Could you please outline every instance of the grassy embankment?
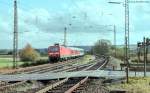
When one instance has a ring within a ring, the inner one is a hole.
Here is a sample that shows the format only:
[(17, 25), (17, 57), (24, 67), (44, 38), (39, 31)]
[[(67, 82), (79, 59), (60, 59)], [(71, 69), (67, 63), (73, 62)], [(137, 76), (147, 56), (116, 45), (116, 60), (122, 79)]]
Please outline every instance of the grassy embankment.
[[(13, 66), (13, 60), (12, 56), (7, 55), (9, 56), (5, 55), (0, 55), (0, 68), (12, 68)], [(19, 61), (17, 62), (19, 66), (23, 65), (25, 63), (33, 63), (31, 62), (25, 62)], [(43, 59), (48, 59), (48, 57), (41, 57), (38, 59), (45, 60)]]
[[(107, 86), (110, 90), (116, 90), (120, 89), (123, 90), (121, 89), (126, 90), (129, 91), (126, 93), (150, 93), (150, 78), (148, 77), (145, 78), (141, 77), (131, 77), (133, 78), (129, 78), (129, 83), (115, 84), (114, 84)], [(118, 70), (118, 68), (120, 63), (123, 63), (119, 60), (114, 58), (111, 58), (109, 64), (108, 62), (108, 66), (112, 67), (113, 66), (117, 67)], [(134, 58), (134, 60), (137, 60), (137, 58)], [(149, 61), (150, 59), (149, 60), (150, 57), (148, 57)], [(142, 60), (142, 57), (141, 58)]]
[[(138, 57), (136, 56), (132, 57), (131, 56), (131, 61), (137, 63), (138, 61)], [(150, 63), (150, 54), (148, 54), (147, 57), (148, 63)], [(144, 59), (144, 56), (140, 56), (140, 60), (143, 61), (139, 63), (143, 63)]]
[(113, 66), (115, 70), (120, 70), (121, 69), (120, 64), (123, 63), (122, 61), (113, 57), (112, 56), (109, 60), (108, 65), (107, 63), (107, 68), (113, 68)]
[(126, 83), (120, 84), (116, 84), (108, 86), (108, 88), (112, 90), (115, 89), (124, 89), (128, 91), (128, 93), (150, 93), (150, 78), (146, 77), (147, 78), (139, 77), (132, 77), (134, 78), (129, 78), (129, 83), (128, 84)]
[[(13, 67), (13, 59), (11, 58), (0, 58), (0, 68), (9, 68)], [(25, 62), (18, 61), (18, 65), (21, 65)]]
[[(13, 66), (13, 60), (11, 56), (0, 56), (0, 68), (12, 68)], [(90, 60), (94, 59), (94, 57), (90, 55), (88, 55), (84, 56), (79, 62), (76, 63), (79, 64), (85, 64), (89, 62)], [(18, 61), (18, 65), (20, 66), (24, 64), (24, 63), (28, 63), (29, 64), (33, 62), (24, 62)], [(40, 57), (39, 60), (46, 60), (49, 58), (47, 57)]]
[(90, 62), (95, 59), (95, 57), (91, 55), (85, 55), (80, 61), (75, 64), (86, 64)]

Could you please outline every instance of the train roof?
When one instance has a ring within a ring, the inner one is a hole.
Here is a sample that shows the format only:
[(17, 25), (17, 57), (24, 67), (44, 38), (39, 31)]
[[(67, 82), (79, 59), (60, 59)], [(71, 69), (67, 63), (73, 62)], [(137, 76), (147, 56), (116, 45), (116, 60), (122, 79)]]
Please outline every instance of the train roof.
[[(84, 49), (75, 47), (67, 47), (65, 48), (69, 48), (73, 50), (84, 51)], [(57, 46), (64, 47), (66, 47), (58, 44), (53, 45), (48, 47)]]
[(84, 51), (84, 49), (75, 47), (66, 47), (71, 49), (74, 50)]

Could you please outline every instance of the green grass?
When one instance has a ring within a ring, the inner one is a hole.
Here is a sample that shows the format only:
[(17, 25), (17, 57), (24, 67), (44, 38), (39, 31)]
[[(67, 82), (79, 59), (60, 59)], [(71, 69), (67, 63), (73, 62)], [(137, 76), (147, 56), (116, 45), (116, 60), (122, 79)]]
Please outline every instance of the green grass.
[(48, 56), (43, 56), (38, 59), (44, 60), (48, 60)]
[[(0, 68), (9, 68), (13, 67), (13, 62), (12, 58), (0, 58)], [(20, 65), (24, 63), (25, 62), (22, 62), (18, 61), (18, 65)]]
[(113, 90), (114, 89), (124, 89), (130, 91), (127, 93), (150, 93), (150, 78), (146, 77), (147, 78), (139, 77), (134, 77), (129, 79), (129, 83), (128, 84), (126, 83), (121, 84), (117, 84), (109, 86), (108, 87)]
[[(0, 55), (0, 68), (9, 68), (13, 67), (13, 59), (11, 55)], [(44, 56), (42, 57), (39, 58), (43, 60), (45, 59), (48, 59), (48, 57), (46, 56)], [(25, 62), (18, 61), (18, 64), (19, 66), (25, 63)], [(28, 63), (30, 63), (29, 61)]]
[[(9, 68), (13, 67), (13, 61), (12, 57), (8, 56), (4, 56), (6, 57), (2, 56), (2, 58), (0, 55), (0, 68)], [(89, 62), (91, 58), (92, 60), (93, 58), (93, 56), (89, 55), (84, 56), (79, 62), (76, 63), (79, 64), (85, 64)], [(49, 58), (46, 56), (42, 57), (39, 58), (42, 60), (46, 60)], [(24, 62), (20, 62), (19, 60), (18, 65), (20, 65), (24, 64)], [(28, 63), (30, 63), (29, 61)]]
[[(138, 57), (136, 56), (132, 57), (130, 57), (130, 58), (132, 62), (137, 63), (138, 61)], [(139, 63), (142, 63), (144, 62), (144, 56), (140, 56), (140, 60), (143, 61)], [(146, 55), (148, 56), (147, 59), (149, 64), (150, 62), (150, 54)]]
[(123, 63), (122, 61), (113, 57), (111, 57), (107, 65), (107, 67), (115, 67), (115, 70), (120, 70), (121, 69), (120, 64)]
[(0, 55), (0, 58), (12, 58), (12, 55)]
[(95, 58), (91, 55), (85, 55), (80, 61), (75, 64), (86, 64), (93, 60)]

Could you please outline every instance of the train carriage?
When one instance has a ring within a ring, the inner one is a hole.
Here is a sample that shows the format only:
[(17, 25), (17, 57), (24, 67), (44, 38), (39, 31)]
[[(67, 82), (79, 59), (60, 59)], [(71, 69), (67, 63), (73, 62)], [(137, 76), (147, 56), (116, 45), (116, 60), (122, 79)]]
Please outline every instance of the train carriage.
[(58, 44), (53, 45), (55, 46), (50, 46), (48, 49), (49, 61), (52, 61), (65, 60), (72, 58), (76, 58), (77, 57), (85, 55), (84, 54), (84, 50), (79, 48), (71, 47), (67, 47), (61, 46)]

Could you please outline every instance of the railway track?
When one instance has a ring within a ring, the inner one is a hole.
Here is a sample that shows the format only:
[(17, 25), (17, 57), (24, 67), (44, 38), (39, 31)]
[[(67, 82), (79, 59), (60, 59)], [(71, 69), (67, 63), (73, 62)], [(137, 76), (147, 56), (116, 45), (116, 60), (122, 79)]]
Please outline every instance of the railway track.
[[(3, 73), (6, 74), (10, 74), (8, 75), (12, 74), (25, 73), (26, 74), (39, 73), (46, 72), (62, 68), (65, 66), (71, 65), (75, 63), (81, 59), (79, 57), (78, 59), (74, 59), (62, 62), (60, 62), (52, 64), (48, 64), (37, 66), (25, 68), (16, 70), (13, 71), (8, 73)], [(15, 90), (15, 88), (19, 86), (23, 86), (27, 84), (27, 81), (15, 82), (17, 83), (13, 82), (15, 83), (10, 82), (12, 83), (6, 82), (1, 81), (0, 84), (0, 91), (5, 91), (2, 93), (8, 93), (7, 90)], [(16, 93), (15, 91), (14, 93)]]
[[(70, 78), (66, 79), (57, 81), (59, 80), (51, 80), (55, 82), (52, 83), (52, 82), (46, 85), (46, 87), (44, 86), (39, 86), (39, 89), (38, 87), (36, 88), (31, 89), (27, 89), (28, 92), (21, 91), (17, 92), (16, 92), (16, 88), (21, 86), (25, 86), (29, 83), (26, 83), (29, 81), (23, 81), (11, 84), (10, 84), (3, 86), (0, 87), (0, 91), (4, 91), (1, 93), (8, 93), (8, 91), (11, 91), (11, 93), (34, 93), (37, 91), (44, 89), (48, 87), (48, 89), (53, 90), (53, 88), (58, 86), (60, 85), (60, 82), (62, 84), (68, 81), (68, 79), (71, 83)], [(94, 69), (96, 67), (98, 68), (99, 66), (95, 66), (97, 65), (95, 64), (100, 65), (103, 63), (101, 62), (97, 62), (101, 60), (97, 60), (96, 59), (97, 63), (93, 63), (81, 65), (71, 66), (71, 63), (67, 64), (68, 67), (64, 68), (58, 65), (55, 66), (57, 67), (50, 70), (48, 67), (46, 70), (46, 68), (41, 70), (37, 70), (26, 72), (27, 73), (41, 73), (49, 71), (56, 73), (56, 72), (67, 71), (71, 71), (86, 70), (94, 70), (89, 68), (92, 68), (94, 65)], [(80, 80), (81, 79), (77, 79), (79, 83)], [(41, 93), (46, 93), (44, 92), (38, 92)], [(69, 66), (70, 64), (70, 68)], [(48, 68), (49, 70), (47, 70)], [(51, 86), (52, 88), (50, 88)]]
[[(62, 67), (68, 66), (66, 67), (71, 66), (68, 68), (72, 68), (72, 65), (78, 61), (80, 61), (81, 58), (79, 58), (77, 59), (70, 60), (68, 61), (62, 62), (51, 64), (44, 65), (32, 67), (26, 68), (25, 70), (21, 70), (15, 71), (15, 75), (17, 73), (21, 73), (21, 72), (26, 74), (39, 73), (43, 73), (51, 71), (55, 71), (59, 69), (62, 69), (56, 72), (59, 72), (63, 70), (64, 70), (65, 72), (66, 68), (65, 69)], [(0, 87), (0, 91), (10, 90), (14, 90), (17, 88), (15, 87), (22, 86), (26, 85), (27, 81), (22, 81), (20, 82), (14, 83), (10, 83), (4, 84), (1, 86)], [(14, 72), (12, 73), (4, 73), (7, 74), (14, 74)], [(3, 92), (6, 93), (8, 92)]]
[(40, 71), (41, 70), (49, 69), (54, 67), (61, 66), (70, 65), (81, 59), (82, 58), (77, 58), (79, 59), (74, 59), (61, 62), (54, 63), (52, 64), (47, 63), (49, 64), (47, 64), (36, 66), (29, 67), (17, 69), (11, 71), (6, 73), (1, 73), (3, 74), (7, 74), (11, 75), (12, 74), (25, 73), (35, 73)]
[[(90, 82), (90, 78), (88, 76), (84, 78), (74, 78), (76, 79), (68, 78), (64, 79), (57, 82), (53, 84), (51, 84), (44, 88), (36, 92), (37, 93), (81, 93), (78, 91), (84, 90), (87, 84), (86, 83)], [(94, 64), (89, 66), (89, 67), (84, 68), (83, 70), (96, 70), (101, 69), (107, 64), (108, 60), (109, 59), (100, 59), (102, 60), (97, 60), (97, 63)]]

